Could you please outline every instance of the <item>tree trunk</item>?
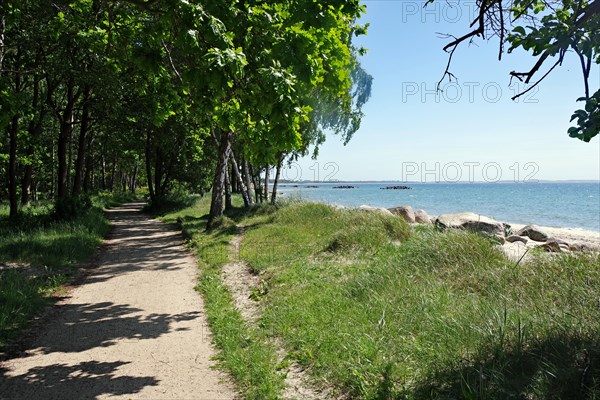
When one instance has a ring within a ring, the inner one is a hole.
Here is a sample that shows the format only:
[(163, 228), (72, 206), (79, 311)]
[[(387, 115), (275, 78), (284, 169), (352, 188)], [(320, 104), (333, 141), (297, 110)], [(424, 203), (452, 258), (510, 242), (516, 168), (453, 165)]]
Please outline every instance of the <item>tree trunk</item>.
[(271, 197), (271, 204), (274, 205), (276, 204), (276, 199), (277, 193), (278, 183), (280, 176), (283, 158), (285, 157), (281, 156), (280, 157), (277, 164), (276, 171), (276, 175), (273, 184), (272, 192)]
[(56, 191), (55, 187), (56, 183), (55, 168), (54, 169), (55, 163), (56, 151), (54, 142), (52, 143), (51, 156), (51, 178), (50, 197), (53, 201), (55, 197), (55, 191)]
[[(9, 155), (8, 176), (9, 214), (10, 220), (15, 220), (18, 216), (19, 208), (17, 190), (17, 143), (20, 117), (16, 113), (12, 118), (9, 130)], [(15, 93), (19, 94), (21, 90), (21, 77), (19, 73), (15, 73)], [(2, 16), (3, 21), (2, 22), (2, 34), (4, 31), (4, 16)], [(20, 52), (19, 50), (17, 57), (20, 58)], [(2, 46), (4, 46), (4, 42), (2, 42)]]
[(235, 158), (233, 151), (231, 149), (229, 158), (232, 165), (232, 170), (236, 178), (232, 181), (238, 182), (237, 183), (238, 188), (242, 195), (245, 207), (248, 208), (252, 205), (252, 198), (249, 194), (239, 169), (238, 164)]
[(163, 197), (162, 184), (161, 185), (163, 174), (163, 168), (162, 153), (159, 147), (160, 146), (156, 146), (155, 151), (155, 157), (154, 180), (154, 188), (156, 197), (160, 199)]
[(262, 201), (261, 180), (260, 172), (259, 170), (256, 174), (252, 165), (250, 165), (250, 175), (252, 178), (254, 189), (255, 203), (258, 203)]
[(247, 159), (244, 159), (243, 164), (243, 170), (246, 180), (246, 188), (249, 205), (252, 205), (253, 201), (252, 201), (255, 195), (254, 187), (250, 170)]
[(230, 169), (226, 168), (225, 175), (225, 210), (230, 210), (233, 208), (232, 201), (232, 190), (230, 177), (229, 170)]
[[(234, 171), (234, 167), (233, 162), (230, 169), (230, 170), (229, 176), (232, 178), (230, 182), (231, 186), (231, 192), (234, 193), (238, 193), (239, 191), (238, 185), (238, 181), (236, 178), (236, 172)], [(230, 152), (230, 159), (232, 159), (233, 158)]]
[(151, 154), (152, 150), (151, 137), (150, 132), (148, 131), (146, 140), (145, 159), (147, 179), (147, 183), (149, 191), (151, 202), (156, 202), (156, 195), (154, 191), (153, 184), (152, 169), (151, 164)]
[(268, 202), (269, 194), (269, 187), (268, 189), (269, 183), (269, 181), (270, 167), (268, 163), (265, 168), (265, 174), (263, 192), (263, 196), (264, 202)]
[(84, 93), (82, 111), (77, 153), (75, 168), (75, 173), (72, 192), (75, 197), (81, 193), (85, 165), (86, 145), (86, 137), (89, 129), (90, 117), (89, 103), (90, 97), (90, 89), (88, 85), (84, 89)]
[(10, 220), (15, 220), (18, 216), (18, 210), (17, 181), (17, 138), (19, 123), (19, 115), (14, 115), (9, 130), (9, 154), (8, 177), (9, 204), (10, 208), (9, 216)]
[[(35, 156), (35, 143), (40, 135), (42, 130), (42, 124), (46, 113), (42, 109), (38, 117), (32, 117), (29, 122), (28, 131), (30, 142), (26, 150), (26, 157), (30, 162), (25, 167), (22, 181), (21, 200), (21, 204), (24, 206), (28, 204), (30, 200), (30, 196), (33, 174), (33, 165), (32, 163)], [(32, 108), (35, 112), (37, 107), (44, 107), (40, 104), (40, 78), (37, 74), (34, 78), (33, 89)]]
[(64, 201), (68, 195), (68, 166), (67, 162), (68, 152), (68, 145), (72, 132), (73, 114), (75, 99), (74, 92), (74, 86), (73, 82), (69, 82), (67, 89), (67, 101), (60, 123), (60, 128), (58, 140), (58, 187), (57, 193), (58, 201)]
[(106, 190), (107, 186), (106, 179), (106, 160), (104, 154), (102, 154), (101, 159), (101, 186), (102, 190)]
[(217, 217), (223, 216), (223, 195), (225, 183), (225, 179), (227, 168), (227, 160), (229, 156), (231, 133), (224, 131), (221, 136), (218, 151), (218, 158), (212, 188), (212, 195), (211, 204), (207, 226), (209, 230)]
[(3, 69), (3, 65), (5, 50), (5, 29), (6, 25), (5, 22), (5, 16), (1, 14), (0, 19), (0, 75), (2, 74), (1, 72)]
[(85, 173), (83, 186), (83, 190), (87, 193), (93, 190), (94, 186), (94, 174), (93, 176), (94, 168), (93, 145), (94, 140), (92, 135), (88, 135), (88, 146), (87, 144), (88, 149), (86, 157), (85, 166)]
[[(30, 163), (24, 167), (23, 176), (21, 188), (21, 205), (24, 206), (28, 205), (30, 201), (31, 188), (32, 184), (33, 170), (33, 165)], [(29, 146), (27, 150), (27, 157), (33, 157), (33, 151), (32, 146)]]
[(136, 191), (136, 182), (138, 170), (138, 166), (136, 161), (136, 165), (135, 163), (133, 174), (131, 178), (130, 188), (130, 192), (135, 195)]
[(110, 191), (113, 192), (114, 192), (115, 175), (116, 173), (117, 164), (116, 159), (113, 159), (112, 167), (111, 168), (110, 187)]

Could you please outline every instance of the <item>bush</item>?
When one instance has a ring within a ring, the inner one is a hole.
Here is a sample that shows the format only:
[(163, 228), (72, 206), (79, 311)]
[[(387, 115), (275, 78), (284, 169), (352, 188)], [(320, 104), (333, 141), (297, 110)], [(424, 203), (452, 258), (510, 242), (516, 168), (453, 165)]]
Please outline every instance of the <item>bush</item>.
[(85, 194), (75, 196), (71, 196), (64, 199), (60, 199), (56, 201), (55, 206), (54, 212), (55, 216), (59, 219), (72, 219), (83, 213), (92, 207), (92, 201), (90, 197)]

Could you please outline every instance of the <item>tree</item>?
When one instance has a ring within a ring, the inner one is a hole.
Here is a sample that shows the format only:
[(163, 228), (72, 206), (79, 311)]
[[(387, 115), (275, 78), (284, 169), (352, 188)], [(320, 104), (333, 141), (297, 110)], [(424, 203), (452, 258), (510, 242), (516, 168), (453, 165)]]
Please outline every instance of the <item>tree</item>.
[[(449, 53), (449, 60), (442, 79), (455, 77), (450, 71), (452, 57), (459, 44), (473, 41), (475, 37), (486, 38), (499, 37), (499, 60), (509, 44), (508, 53), (519, 48), (532, 53), (537, 59), (533, 66), (526, 72), (511, 71), (511, 77), (531, 85), (524, 91), (514, 96), (513, 100), (523, 95), (541, 83), (556, 67), (561, 65), (565, 57), (571, 52), (579, 59), (582, 75), (584, 96), (577, 100), (585, 104), (583, 109), (574, 112), (571, 121), (576, 120), (576, 125), (568, 129), (569, 136), (588, 142), (600, 132), (600, 88), (593, 93), (590, 87), (590, 72), (592, 63), (600, 64), (600, 0), (477, 0), (478, 14), (471, 23), (472, 30), (459, 37), (448, 35), (454, 39), (443, 48)], [(438, 0), (427, 0), (428, 4)]]

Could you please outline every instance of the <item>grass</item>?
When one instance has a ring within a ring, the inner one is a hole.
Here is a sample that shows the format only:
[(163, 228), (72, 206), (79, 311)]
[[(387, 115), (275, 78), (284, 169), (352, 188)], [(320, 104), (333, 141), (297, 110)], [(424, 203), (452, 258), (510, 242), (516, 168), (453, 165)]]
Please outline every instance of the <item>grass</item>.
[(22, 267), (0, 270), (0, 349), (16, 337), (19, 333), (38, 312), (52, 301), (52, 294), (59, 290), (74, 272), (76, 264), (89, 258), (95, 251), (109, 230), (109, 224), (102, 212), (102, 208), (115, 205), (122, 201), (129, 200), (130, 196), (101, 194), (92, 198), (94, 206), (85, 210), (75, 218), (67, 220), (59, 220), (55, 218), (52, 204), (48, 202), (39, 202), (23, 209), (18, 221), (8, 224), (8, 206), (0, 205), (0, 263), (18, 264)]
[[(209, 233), (204, 231), (208, 202), (203, 199), (192, 207), (166, 217), (179, 223), (188, 233), (203, 262), (200, 288), (205, 296), (212, 330), (224, 364), (252, 398), (280, 396), (280, 385), (263, 390), (261, 384), (276, 381), (278, 368), (269, 345), (277, 337), (295, 361), (309, 368), (316, 380), (352, 398), (377, 399), (497, 399), (516, 398), (539, 399), (594, 399), (600, 397), (600, 256), (592, 254), (536, 255), (533, 261), (519, 266), (505, 258), (488, 238), (471, 233), (453, 231), (439, 232), (425, 225), (412, 229), (396, 218), (355, 210), (340, 210), (321, 204), (297, 203), (278, 208), (258, 208), (247, 213), (237, 210), (224, 218), (220, 226)], [(252, 326), (242, 320), (222, 282), (218, 267), (228, 261), (228, 243), (236, 232), (235, 224), (247, 226), (239, 256), (267, 282), (256, 297), (264, 307), (264, 315)]]

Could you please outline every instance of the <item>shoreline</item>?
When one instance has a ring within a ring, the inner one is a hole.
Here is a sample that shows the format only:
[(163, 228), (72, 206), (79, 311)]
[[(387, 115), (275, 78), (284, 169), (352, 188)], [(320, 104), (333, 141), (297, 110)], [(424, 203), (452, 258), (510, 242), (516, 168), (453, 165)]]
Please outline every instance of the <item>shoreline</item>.
[[(499, 222), (504, 222), (514, 227), (519, 227), (515, 230), (527, 225), (535, 225), (543, 228), (549, 231), (558, 232), (555, 230), (566, 230), (560, 234), (570, 236), (578, 236), (588, 237), (590, 233), (594, 233), (600, 237), (600, 226), (596, 227), (577, 225), (552, 225), (547, 222), (535, 222), (535, 218), (530, 219), (526, 219), (521, 216), (513, 219), (509, 216), (505, 218), (496, 218), (493, 212), (489, 214), (480, 213), (474, 208), (472, 212), (476, 214), (494, 219)], [(350, 202), (338, 201), (328, 201), (324, 199), (312, 198), (308, 196), (304, 196), (300, 193), (293, 191), (283, 190), (285, 191), (278, 191), (278, 196), (282, 198), (301, 201), (327, 204), (335, 207), (354, 208), (358, 208), (362, 205), (365, 205), (376, 208), (386, 208), (386, 209), (404, 206), (408, 204), (401, 204), (389, 206), (372, 204), (369, 202), (361, 203), (349, 201)], [(464, 209), (438, 213), (432, 213), (431, 216), (436, 216), (446, 214), (455, 214), (467, 211)], [(353, 189), (339, 189), (340, 192)], [(423, 208), (428, 213), (429, 209)], [(508, 222), (512, 219), (513, 222)], [(589, 225), (595, 225), (594, 223)]]
[[(554, 227), (529, 223), (530, 224), (514, 223), (497, 220), (495, 218), (474, 212), (448, 213), (437, 215), (430, 215), (424, 210), (413, 211), (412, 207), (408, 206), (400, 206), (395, 208), (375, 207), (364, 205), (357, 207), (349, 207), (324, 203), (336, 208), (344, 208), (368, 211), (378, 211), (393, 214), (412, 225), (416, 225), (425, 223), (415, 218), (415, 214), (421, 212), (421, 219), (429, 220), (424, 224), (436, 224), (436, 220), (441, 217), (458, 217), (466, 214), (470, 214), (473, 221), (480, 219), (485, 223), (506, 225), (510, 227), (511, 234), (501, 234), (503, 241), (502, 248), (513, 248), (512, 253), (522, 254), (524, 250), (542, 246), (549, 241), (555, 240), (568, 246), (571, 251), (574, 248), (585, 249), (596, 251), (600, 251), (600, 231), (595, 231), (583, 228)], [(534, 240), (527, 236), (517, 235), (517, 233), (526, 226), (533, 227), (546, 235), (547, 239), (543, 240)], [(511, 236), (519, 236), (524, 241), (509, 241), (505, 239)], [(409, 217), (407, 214), (413, 214)]]

